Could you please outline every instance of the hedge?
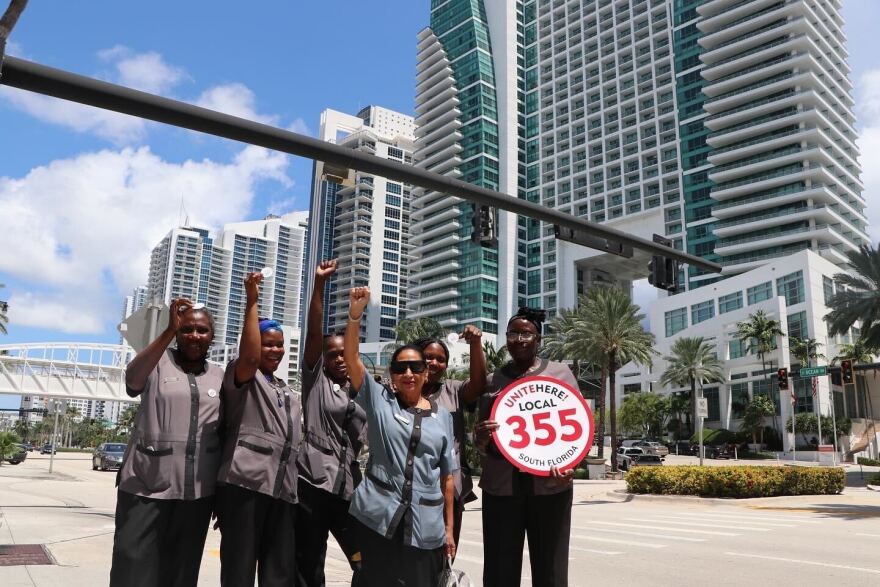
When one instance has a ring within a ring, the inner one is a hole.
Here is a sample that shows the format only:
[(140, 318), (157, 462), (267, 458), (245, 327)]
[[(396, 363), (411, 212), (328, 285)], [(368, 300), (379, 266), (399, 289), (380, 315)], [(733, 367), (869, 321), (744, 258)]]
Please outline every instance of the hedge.
[(873, 459), (864, 457), (857, 457), (857, 464), (868, 466), (880, 466), (880, 460)]
[(874, 486), (880, 485), (880, 472), (869, 479), (868, 484), (871, 485), (876, 485)]
[(845, 473), (842, 468), (830, 467), (788, 467), (734, 466), (705, 467), (691, 466), (665, 466), (661, 467), (638, 467), (627, 473), (625, 477), (628, 492), (638, 494), (689, 495), (708, 497), (745, 498), (804, 495), (836, 494), (841, 492), (845, 485)]

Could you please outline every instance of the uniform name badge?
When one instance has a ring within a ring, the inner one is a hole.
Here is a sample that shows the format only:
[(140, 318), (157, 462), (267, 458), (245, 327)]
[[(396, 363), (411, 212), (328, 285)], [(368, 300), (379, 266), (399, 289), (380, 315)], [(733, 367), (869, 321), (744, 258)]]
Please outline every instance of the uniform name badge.
[(504, 457), (516, 467), (525, 472), (540, 476), (549, 476), (551, 468), (555, 466), (560, 472), (574, 468), (588, 453), (593, 441), (594, 431), (594, 422), (592, 413), (579, 390), (560, 380), (544, 376), (534, 376), (518, 380), (501, 391), (496, 399), (489, 417), (500, 425), (494, 433), (496, 444)]

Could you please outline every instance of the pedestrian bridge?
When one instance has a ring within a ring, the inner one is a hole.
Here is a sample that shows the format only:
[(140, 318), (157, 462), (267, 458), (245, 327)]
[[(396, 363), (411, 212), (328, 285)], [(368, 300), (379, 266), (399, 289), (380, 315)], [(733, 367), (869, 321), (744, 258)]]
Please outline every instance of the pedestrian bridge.
[(134, 401), (125, 393), (124, 368), (134, 355), (133, 348), (121, 345), (86, 343), (32, 343), (0, 345), (0, 393), (63, 399), (114, 400)]

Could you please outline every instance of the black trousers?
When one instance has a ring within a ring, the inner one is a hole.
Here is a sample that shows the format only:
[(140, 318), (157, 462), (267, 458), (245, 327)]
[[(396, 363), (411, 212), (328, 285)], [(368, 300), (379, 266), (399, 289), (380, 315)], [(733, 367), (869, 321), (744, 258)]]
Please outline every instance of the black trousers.
[(297, 581), (298, 587), (324, 587), (326, 582), (325, 575), (325, 563), (328, 537), (331, 532), (345, 554), (354, 573), (351, 585), (357, 587), (360, 564), (360, 556), (355, 533), (355, 521), (348, 513), (350, 502), (328, 492), (322, 489), (316, 488), (301, 478), (298, 483), (298, 499), (296, 521), (296, 535)]
[(484, 553), (483, 587), (519, 587), (520, 582), (524, 536), (528, 537), (529, 554), (533, 587), (566, 587), (568, 583), (568, 562), (573, 490), (551, 495), (535, 495), (523, 492), (503, 497), (482, 493), (482, 510)]
[(217, 487), (217, 507), (221, 533), (221, 585), (228, 587), (253, 587), (256, 577), (260, 587), (292, 587), (296, 585), (295, 534), (296, 505), (250, 490), (226, 484)]
[(362, 567), (359, 578), (359, 587), (432, 587), (437, 584), (444, 567), (445, 548), (431, 549), (422, 549), (403, 544), (403, 522), (400, 523), (393, 537), (388, 539), (359, 522), (355, 521), (359, 543), (362, 555)]
[(215, 498), (211, 497), (194, 500), (160, 500), (138, 496), (118, 490), (115, 520), (115, 529), (110, 580), (110, 587), (194, 587), (197, 583), (203, 550)]

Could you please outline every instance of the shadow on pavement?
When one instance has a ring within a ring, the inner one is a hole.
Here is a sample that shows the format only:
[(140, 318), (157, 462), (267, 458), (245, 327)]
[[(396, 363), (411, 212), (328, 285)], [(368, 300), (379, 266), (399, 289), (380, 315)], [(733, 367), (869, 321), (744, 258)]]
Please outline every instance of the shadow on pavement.
[(797, 506), (755, 506), (753, 509), (764, 511), (803, 513), (813, 513), (822, 515), (832, 518), (844, 520), (861, 520), (867, 518), (880, 518), (880, 506), (851, 504), (806, 504)]

